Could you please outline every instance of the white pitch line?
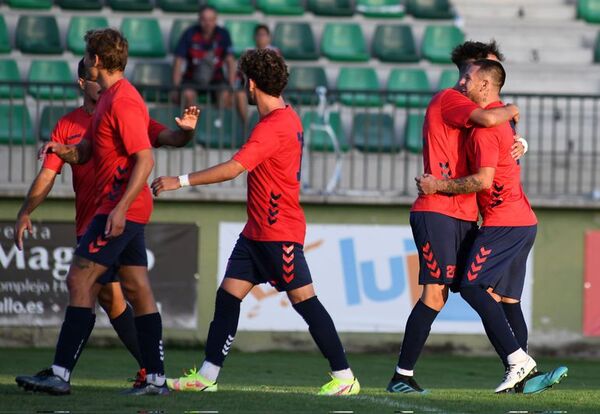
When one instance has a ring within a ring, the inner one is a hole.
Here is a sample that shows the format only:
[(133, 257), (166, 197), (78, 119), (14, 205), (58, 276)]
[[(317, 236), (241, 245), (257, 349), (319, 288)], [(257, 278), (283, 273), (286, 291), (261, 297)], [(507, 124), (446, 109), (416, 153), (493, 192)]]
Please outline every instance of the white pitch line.
[(407, 410), (425, 411), (433, 413), (456, 414), (466, 414), (462, 412), (443, 410), (424, 404), (415, 404), (412, 402), (403, 401), (401, 402), (396, 400), (389, 397), (381, 397), (362, 395), (358, 395), (351, 398), (376, 403), (400, 410)]

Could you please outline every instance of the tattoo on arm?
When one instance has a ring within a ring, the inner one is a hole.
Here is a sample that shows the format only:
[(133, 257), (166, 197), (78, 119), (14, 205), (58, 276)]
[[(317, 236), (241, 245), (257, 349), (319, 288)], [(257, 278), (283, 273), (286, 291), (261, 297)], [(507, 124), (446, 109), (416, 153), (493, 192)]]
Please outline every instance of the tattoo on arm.
[(462, 194), (473, 193), (478, 192), (483, 189), (483, 184), (476, 176), (472, 175), (470, 176), (454, 179), (448, 179), (442, 180), (440, 187), (438, 191), (440, 192), (454, 194)]

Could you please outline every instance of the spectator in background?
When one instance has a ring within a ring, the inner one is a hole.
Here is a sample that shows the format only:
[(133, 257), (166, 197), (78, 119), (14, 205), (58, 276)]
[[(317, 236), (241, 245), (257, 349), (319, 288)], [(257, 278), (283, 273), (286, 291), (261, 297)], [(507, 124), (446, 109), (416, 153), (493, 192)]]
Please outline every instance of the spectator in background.
[[(244, 126), (247, 126), (248, 120), (248, 105), (246, 93), (244, 88), (242, 76), (238, 73), (236, 80), (236, 92), (235, 96), (236, 106)], [(276, 51), (278, 55), (281, 55), (280, 50), (271, 44), (272, 38), (268, 25), (260, 24), (255, 27), (254, 32), (255, 49), (270, 49)]]
[[(184, 107), (195, 105), (199, 93), (206, 93), (211, 88), (219, 88), (216, 92), (217, 103), (221, 107), (232, 108), (232, 94), (230, 89), (233, 85), (236, 78), (236, 65), (232, 50), (232, 44), (229, 32), (224, 28), (217, 25), (217, 12), (215, 8), (210, 6), (201, 6), (199, 13), (199, 23), (186, 30), (180, 38), (176, 48), (173, 69), (173, 83), (175, 87), (182, 86), (182, 97), (177, 96), (177, 100), (182, 99)], [(182, 66), (185, 61), (185, 70), (182, 74)]]

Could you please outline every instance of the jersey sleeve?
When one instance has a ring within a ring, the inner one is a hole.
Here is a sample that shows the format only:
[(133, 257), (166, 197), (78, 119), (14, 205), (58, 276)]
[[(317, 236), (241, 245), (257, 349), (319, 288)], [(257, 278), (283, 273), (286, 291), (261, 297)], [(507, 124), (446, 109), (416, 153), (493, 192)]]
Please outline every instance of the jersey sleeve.
[(232, 158), (242, 164), (246, 170), (250, 172), (264, 161), (270, 158), (278, 152), (280, 147), (280, 143), (276, 134), (271, 130), (269, 130), (268, 124), (266, 125), (259, 125), (255, 127), (249, 139)]
[(135, 100), (126, 98), (122, 98), (115, 101), (112, 106), (112, 115), (114, 124), (119, 133), (124, 147), (127, 154), (130, 155), (146, 149), (151, 149), (151, 146), (148, 134), (148, 119), (147, 110), (143, 104)]
[[(42, 168), (46, 168), (54, 171), (59, 174), (61, 173), (64, 162), (63, 160), (59, 158), (56, 154), (50, 153), (45, 156)], [(51, 134), (50, 141), (55, 142), (62, 144), (66, 143), (65, 142), (64, 129), (62, 120), (59, 120), (55, 126)]]
[(478, 128), (473, 131), (475, 162), (476, 169), (487, 167), (497, 168), (500, 152), (499, 144), (500, 140), (498, 135), (494, 128), (488, 129)]
[(456, 90), (451, 89), (442, 97), (441, 104), (441, 112), (444, 122), (449, 125), (456, 128), (468, 128), (472, 126), (469, 118), (472, 112), (480, 107), (468, 98)]
[(156, 148), (160, 147), (158, 141), (158, 137), (162, 131), (166, 130), (167, 128), (166, 126), (156, 121), (152, 118), (150, 118), (149, 121), (148, 133), (150, 142), (152, 147)]

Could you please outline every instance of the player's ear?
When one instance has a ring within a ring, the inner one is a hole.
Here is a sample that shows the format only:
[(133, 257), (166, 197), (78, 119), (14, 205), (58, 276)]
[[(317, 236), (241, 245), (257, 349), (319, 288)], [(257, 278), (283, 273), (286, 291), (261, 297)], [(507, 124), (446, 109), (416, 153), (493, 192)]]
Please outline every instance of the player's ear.
[(85, 86), (85, 79), (80, 77), (79, 79), (78, 77), (78, 84), (81, 90), (84, 90)]

